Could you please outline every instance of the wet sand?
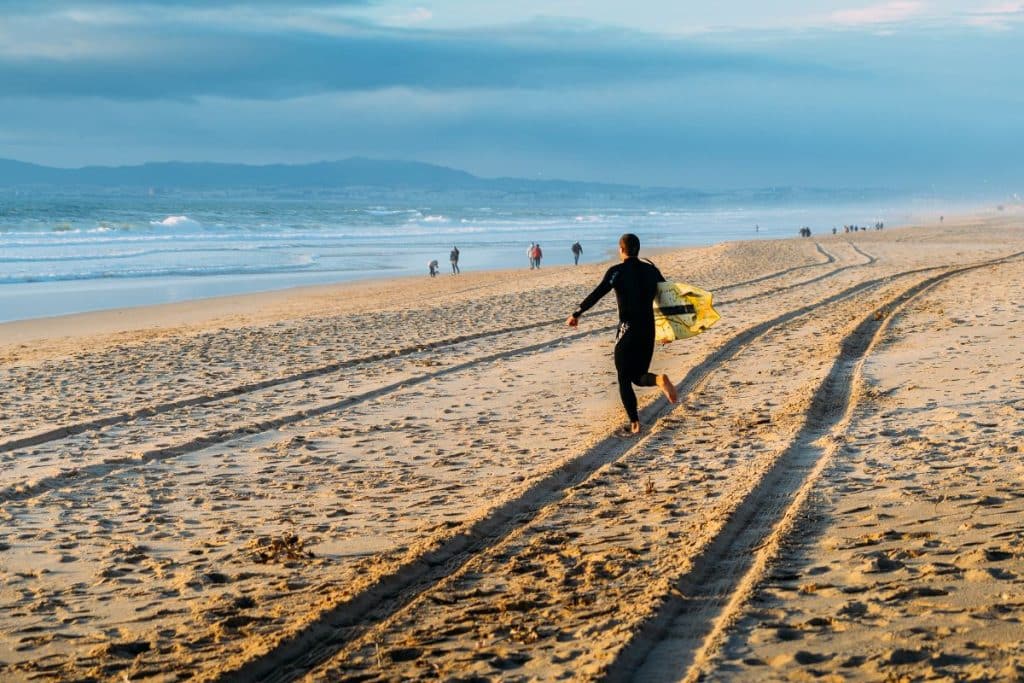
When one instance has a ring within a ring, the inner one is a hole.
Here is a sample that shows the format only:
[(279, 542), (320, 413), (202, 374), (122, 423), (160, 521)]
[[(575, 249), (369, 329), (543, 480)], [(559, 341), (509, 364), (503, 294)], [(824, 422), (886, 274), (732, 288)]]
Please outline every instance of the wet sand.
[(654, 258), (666, 276), (712, 289), (724, 319), (706, 334), (657, 349), (652, 370), (673, 376), (681, 399), (670, 407), (656, 389), (639, 390), (645, 432), (634, 440), (613, 436), (623, 421), (611, 363), (615, 301), (610, 296), (572, 331), (563, 322), (608, 264), (353, 284), (0, 325), (0, 679), (265, 680), (553, 679), (742, 680), (1017, 677), (1024, 675), (1020, 445), (1024, 440), (1024, 218), (1013, 212), (882, 231), (730, 244), (660, 253)]

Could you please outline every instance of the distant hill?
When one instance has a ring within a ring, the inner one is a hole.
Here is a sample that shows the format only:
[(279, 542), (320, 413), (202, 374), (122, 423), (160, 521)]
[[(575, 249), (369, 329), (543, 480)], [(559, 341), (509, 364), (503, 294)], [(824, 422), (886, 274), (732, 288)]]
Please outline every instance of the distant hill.
[(255, 165), (197, 162), (156, 162), (130, 166), (90, 166), (73, 169), (56, 168), (0, 158), (0, 189), (66, 190), (111, 192), (119, 190), (168, 192), (251, 191), (302, 194), (307, 191), (358, 198), (385, 197), (393, 192), (414, 193), (448, 193), (492, 197), (515, 201), (562, 201), (581, 198), (676, 203), (786, 202), (858, 200), (903, 194), (885, 189), (842, 189), (781, 187), (713, 192), (667, 187), (647, 187), (578, 181), (507, 178), (482, 178), (461, 170), (420, 162), (369, 159), (356, 157), (345, 160), (292, 165), (288, 164)]
[(46, 186), (57, 187), (149, 187), (187, 189), (258, 187), (386, 188), (395, 189), (531, 191), (625, 191), (638, 189), (626, 186), (568, 181), (543, 181), (508, 178), (483, 179), (461, 170), (419, 162), (351, 158), (346, 160), (292, 165), (287, 164), (255, 165), (195, 162), (165, 162), (113, 167), (91, 166), (74, 169), (60, 169), (0, 158), (0, 187)]

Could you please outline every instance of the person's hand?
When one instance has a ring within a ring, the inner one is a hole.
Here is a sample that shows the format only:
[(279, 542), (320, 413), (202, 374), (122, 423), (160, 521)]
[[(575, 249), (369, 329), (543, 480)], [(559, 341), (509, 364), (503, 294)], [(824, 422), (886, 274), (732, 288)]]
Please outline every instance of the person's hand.
[(566, 320), (566, 324), (570, 327), (577, 327), (578, 323), (578, 318), (571, 314)]

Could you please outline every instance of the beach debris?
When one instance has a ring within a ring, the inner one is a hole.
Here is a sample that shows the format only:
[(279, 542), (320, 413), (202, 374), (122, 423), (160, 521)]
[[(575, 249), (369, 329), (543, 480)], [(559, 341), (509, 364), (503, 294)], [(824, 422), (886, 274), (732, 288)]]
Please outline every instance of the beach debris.
[(313, 552), (305, 549), (303, 541), (293, 534), (286, 533), (279, 537), (262, 536), (250, 542), (246, 550), (253, 561), (263, 564), (267, 564), (286, 561), (311, 559), (315, 557)]

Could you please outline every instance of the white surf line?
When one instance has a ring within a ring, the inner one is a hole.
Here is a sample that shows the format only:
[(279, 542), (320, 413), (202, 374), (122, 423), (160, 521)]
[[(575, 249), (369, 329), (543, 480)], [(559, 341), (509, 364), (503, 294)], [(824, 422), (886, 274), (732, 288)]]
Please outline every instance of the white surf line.
[[(570, 487), (586, 479), (602, 466), (620, 459), (639, 444), (610, 436), (575, 458), (559, 465), (515, 499), (507, 502), (425, 555), (418, 556), (392, 573), (382, 575), (374, 585), (320, 615), (297, 634), (280, 643), (266, 655), (242, 664), (235, 670), (218, 675), (216, 681), (279, 681), (292, 680), (312, 668), (329, 660), (376, 623), (382, 622), (456, 572), (478, 554), (497, 544), (535, 517), (542, 508), (559, 501)], [(679, 384), (680, 404), (721, 365), (768, 331), (830, 304), (853, 296), (880, 283), (896, 279), (905, 274), (895, 274), (858, 284), (824, 299), (791, 311), (741, 331), (690, 370)], [(660, 397), (640, 412), (644, 421), (650, 422), (671, 411), (673, 406)]]
[(668, 597), (659, 612), (642, 625), (608, 668), (605, 681), (695, 681), (700, 679), (701, 669), (720, 642), (790, 530), (813, 486), (838, 447), (860, 395), (863, 363), (887, 331), (893, 317), (917, 297), (944, 280), (970, 270), (997, 265), (1022, 256), (1023, 252), (998, 259), (945, 271), (920, 282), (894, 297), (880, 325), (871, 312), (843, 342), (833, 367), (814, 395), (804, 426), (715, 537), (708, 542), (687, 573), (676, 581), (676, 591)]
[[(494, 329), (399, 348), (379, 353), (320, 366), (288, 375), (235, 386), (210, 393), (147, 406), (37, 432), (0, 443), (0, 453), (34, 446), (114, 425), (169, 412), (183, 408), (204, 405), (279, 386), (311, 379), (361, 365), (389, 360), (421, 352), (445, 348), (489, 337), (525, 331), (564, 323), (564, 319), (560, 318), (504, 328)], [(835, 258), (817, 246), (826, 254), (828, 261), (786, 269), (758, 279), (719, 287), (719, 291), (737, 288), (745, 285), (779, 277), (804, 268), (826, 265), (834, 262)], [(612, 315), (613, 310), (594, 312), (591, 317)], [(850, 266), (827, 273), (826, 277)], [(733, 302), (725, 301), (719, 305)]]

